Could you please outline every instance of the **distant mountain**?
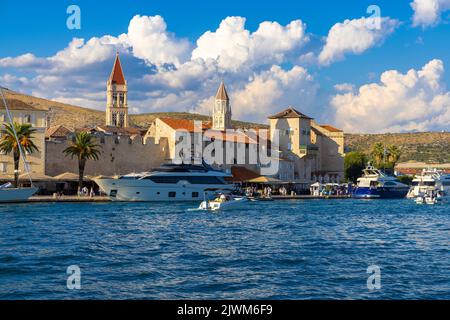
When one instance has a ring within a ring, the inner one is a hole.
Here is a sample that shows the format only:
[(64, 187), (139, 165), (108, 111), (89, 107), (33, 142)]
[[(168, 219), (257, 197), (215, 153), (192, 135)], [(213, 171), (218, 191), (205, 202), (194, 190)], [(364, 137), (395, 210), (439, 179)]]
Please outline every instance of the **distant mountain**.
[[(27, 95), (8, 90), (6, 90), (7, 98), (20, 100), (35, 107), (49, 110), (50, 126), (59, 125), (63, 125), (69, 128), (75, 128), (99, 125), (105, 124), (105, 112), (88, 108), (81, 107)], [(130, 126), (148, 127), (151, 122), (157, 117), (161, 117), (181, 119), (188, 119), (204, 121), (210, 121), (212, 117), (199, 114), (184, 112), (157, 112), (159, 113), (130, 114)], [(267, 128), (267, 125), (238, 121), (232, 121), (233, 125), (237, 128)]]
[(374, 144), (381, 141), (387, 145), (392, 144), (398, 146), (402, 152), (402, 154), (399, 161), (403, 162), (408, 161), (414, 161), (430, 163), (450, 163), (450, 132), (424, 132), (420, 133), (398, 133), (376, 134), (345, 134), (345, 147), (346, 151), (360, 151), (369, 154)]

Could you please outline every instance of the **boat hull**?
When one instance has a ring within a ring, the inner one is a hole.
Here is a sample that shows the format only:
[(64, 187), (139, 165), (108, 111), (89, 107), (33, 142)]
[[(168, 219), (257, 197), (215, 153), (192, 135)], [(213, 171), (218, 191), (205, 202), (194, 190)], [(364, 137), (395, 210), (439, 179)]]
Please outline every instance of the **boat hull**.
[(374, 188), (362, 187), (358, 187), (353, 191), (352, 196), (353, 198), (372, 199), (396, 199), (405, 198), (408, 192), (408, 188)]
[[(140, 180), (132, 179), (128, 180), (98, 178), (94, 180), (105, 194), (106, 193), (112, 201), (128, 201), (145, 202), (168, 201), (197, 201), (204, 198), (205, 189), (212, 189), (231, 190), (235, 187), (229, 183), (229, 185), (219, 184), (213, 185), (181, 183), (176, 184), (152, 183), (147, 180)], [(216, 192), (210, 191), (212, 192), (206, 192), (206, 195), (212, 195)]]
[(38, 188), (34, 187), (29, 187), (31, 188), (10, 188), (0, 189), (0, 203), (26, 202), (31, 196), (37, 192)]

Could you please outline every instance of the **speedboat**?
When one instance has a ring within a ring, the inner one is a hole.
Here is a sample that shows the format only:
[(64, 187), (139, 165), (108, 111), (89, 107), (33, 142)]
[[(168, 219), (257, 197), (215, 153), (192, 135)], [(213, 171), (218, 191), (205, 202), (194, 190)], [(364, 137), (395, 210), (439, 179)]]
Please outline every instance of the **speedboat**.
[(215, 199), (211, 200), (206, 200), (202, 201), (198, 209), (201, 210), (206, 210), (215, 211), (219, 210), (235, 208), (248, 201), (247, 197), (243, 196), (236, 196), (223, 194), (219, 194)]
[(363, 171), (363, 176), (357, 179), (357, 186), (352, 193), (352, 197), (357, 198), (373, 199), (384, 198), (404, 198), (408, 192), (409, 188), (407, 185), (400, 182), (393, 176), (388, 175), (380, 170), (368, 165)]
[[(114, 177), (97, 177), (93, 179), (99, 186), (112, 200), (119, 201), (193, 201), (201, 199), (206, 190), (211, 188), (220, 189), (233, 190), (235, 186), (224, 180), (232, 175), (212, 168), (206, 164), (201, 165), (181, 164), (164, 164), (163, 165), (148, 172), (135, 173)], [(210, 192), (211, 196), (215, 192)]]
[(412, 182), (412, 185), (407, 195), (408, 198), (415, 198), (421, 195), (421, 194), (425, 194), (431, 191), (433, 192), (437, 192), (439, 197), (450, 197), (450, 174), (444, 174), (443, 171), (435, 169), (423, 169), (421, 175), (414, 178)]

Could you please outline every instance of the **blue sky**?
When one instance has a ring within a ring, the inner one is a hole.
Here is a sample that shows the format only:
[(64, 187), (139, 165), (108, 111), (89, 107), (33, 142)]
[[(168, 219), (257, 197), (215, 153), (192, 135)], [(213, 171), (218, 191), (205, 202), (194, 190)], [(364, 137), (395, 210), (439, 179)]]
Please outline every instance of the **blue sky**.
[[(104, 108), (104, 88), (112, 63), (113, 54), (117, 49), (122, 57), (125, 74), (129, 82), (130, 111), (134, 112), (171, 111), (191, 111), (207, 113), (219, 80), (224, 79), (231, 93), (234, 116), (239, 119), (263, 122), (266, 116), (292, 104), (322, 122), (331, 122), (349, 131), (387, 131), (448, 130), (450, 121), (447, 85), (450, 81), (449, 18), (450, 0), (434, 0), (364, 1), (360, 0), (334, 1), (208, 1), (155, 1), (133, 0), (120, 7), (121, 1), (18, 1), (2, 0), (2, 27), (0, 31), (0, 84), (15, 90), (97, 109)], [(372, 3), (379, 6), (383, 20), (381, 30), (366, 30), (360, 19), (371, 16), (365, 11)], [(66, 9), (73, 3), (81, 8), (81, 30), (69, 30), (66, 26)], [(259, 27), (264, 21), (280, 25), (284, 32), (270, 40), (271, 29), (265, 33)], [(245, 17), (245, 26), (240, 30), (240, 19), (226, 20), (222, 33), (218, 29), (227, 17)], [(101, 40), (89, 49), (81, 50), (92, 37)], [(358, 119), (371, 120), (370, 126), (351, 124)], [(238, 59), (241, 47), (247, 45), (248, 56)], [(81, 38), (85, 41), (67, 49), (74, 38)], [(272, 96), (258, 97), (257, 90), (272, 92)], [(113, 43), (105, 43), (103, 36), (114, 36)], [(438, 11), (430, 13), (429, 7), (437, 3)], [(411, 111), (418, 117), (410, 117), (406, 111), (413, 104)], [(287, 26), (294, 21), (299, 21), (291, 30)], [(227, 37), (231, 29), (237, 38)], [(275, 41), (273, 51), (266, 44)], [(396, 74), (388, 73), (382, 78), (382, 74), (394, 69)], [(401, 89), (396, 88), (396, 83), (405, 83)], [(394, 113), (390, 118), (383, 118), (387, 113)], [(238, 46), (233, 47), (234, 41), (242, 41)], [(28, 53), (25, 63), (20, 57)], [(348, 121), (341, 115), (350, 113)], [(135, 27), (131, 33), (129, 27), (134, 22)], [(204, 34), (209, 31), (213, 33), (212, 38)], [(439, 85), (432, 83), (437, 76)], [(407, 74), (411, 68), (416, 74)], [(361, 86), (368, 89), (360, 93)], [(381, 117), (375, 122), (372, 117)]]

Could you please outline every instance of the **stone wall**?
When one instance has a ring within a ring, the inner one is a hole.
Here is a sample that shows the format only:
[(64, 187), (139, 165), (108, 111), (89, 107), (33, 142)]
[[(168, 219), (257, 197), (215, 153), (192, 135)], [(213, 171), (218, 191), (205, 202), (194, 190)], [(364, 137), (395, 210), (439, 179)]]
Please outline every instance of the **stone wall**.
[[(167, 139), (161, 138), (157, 144), (153, 138), (146, 138), (145, 140), (140, 136), (136, 136), (132, 138), (124, 136), (98, 135), (95, 139), (96, 143), (101, 146), (101, 153), (99, 161), (88, 160), (86, 165), (85, 172), (86, 175), (117, 175), (146, 171), (159, 166), (169, 158)], [(78, 173), (78, 160), (69, 156), (67, 157), (63, 154), (63, 150), (71, 144), (71, 139), (62, 142), (50, 140), (46, 141), (46, 150), (47, 154), (45, 168), (45, 174), (53, 176), (66, 172)]]

